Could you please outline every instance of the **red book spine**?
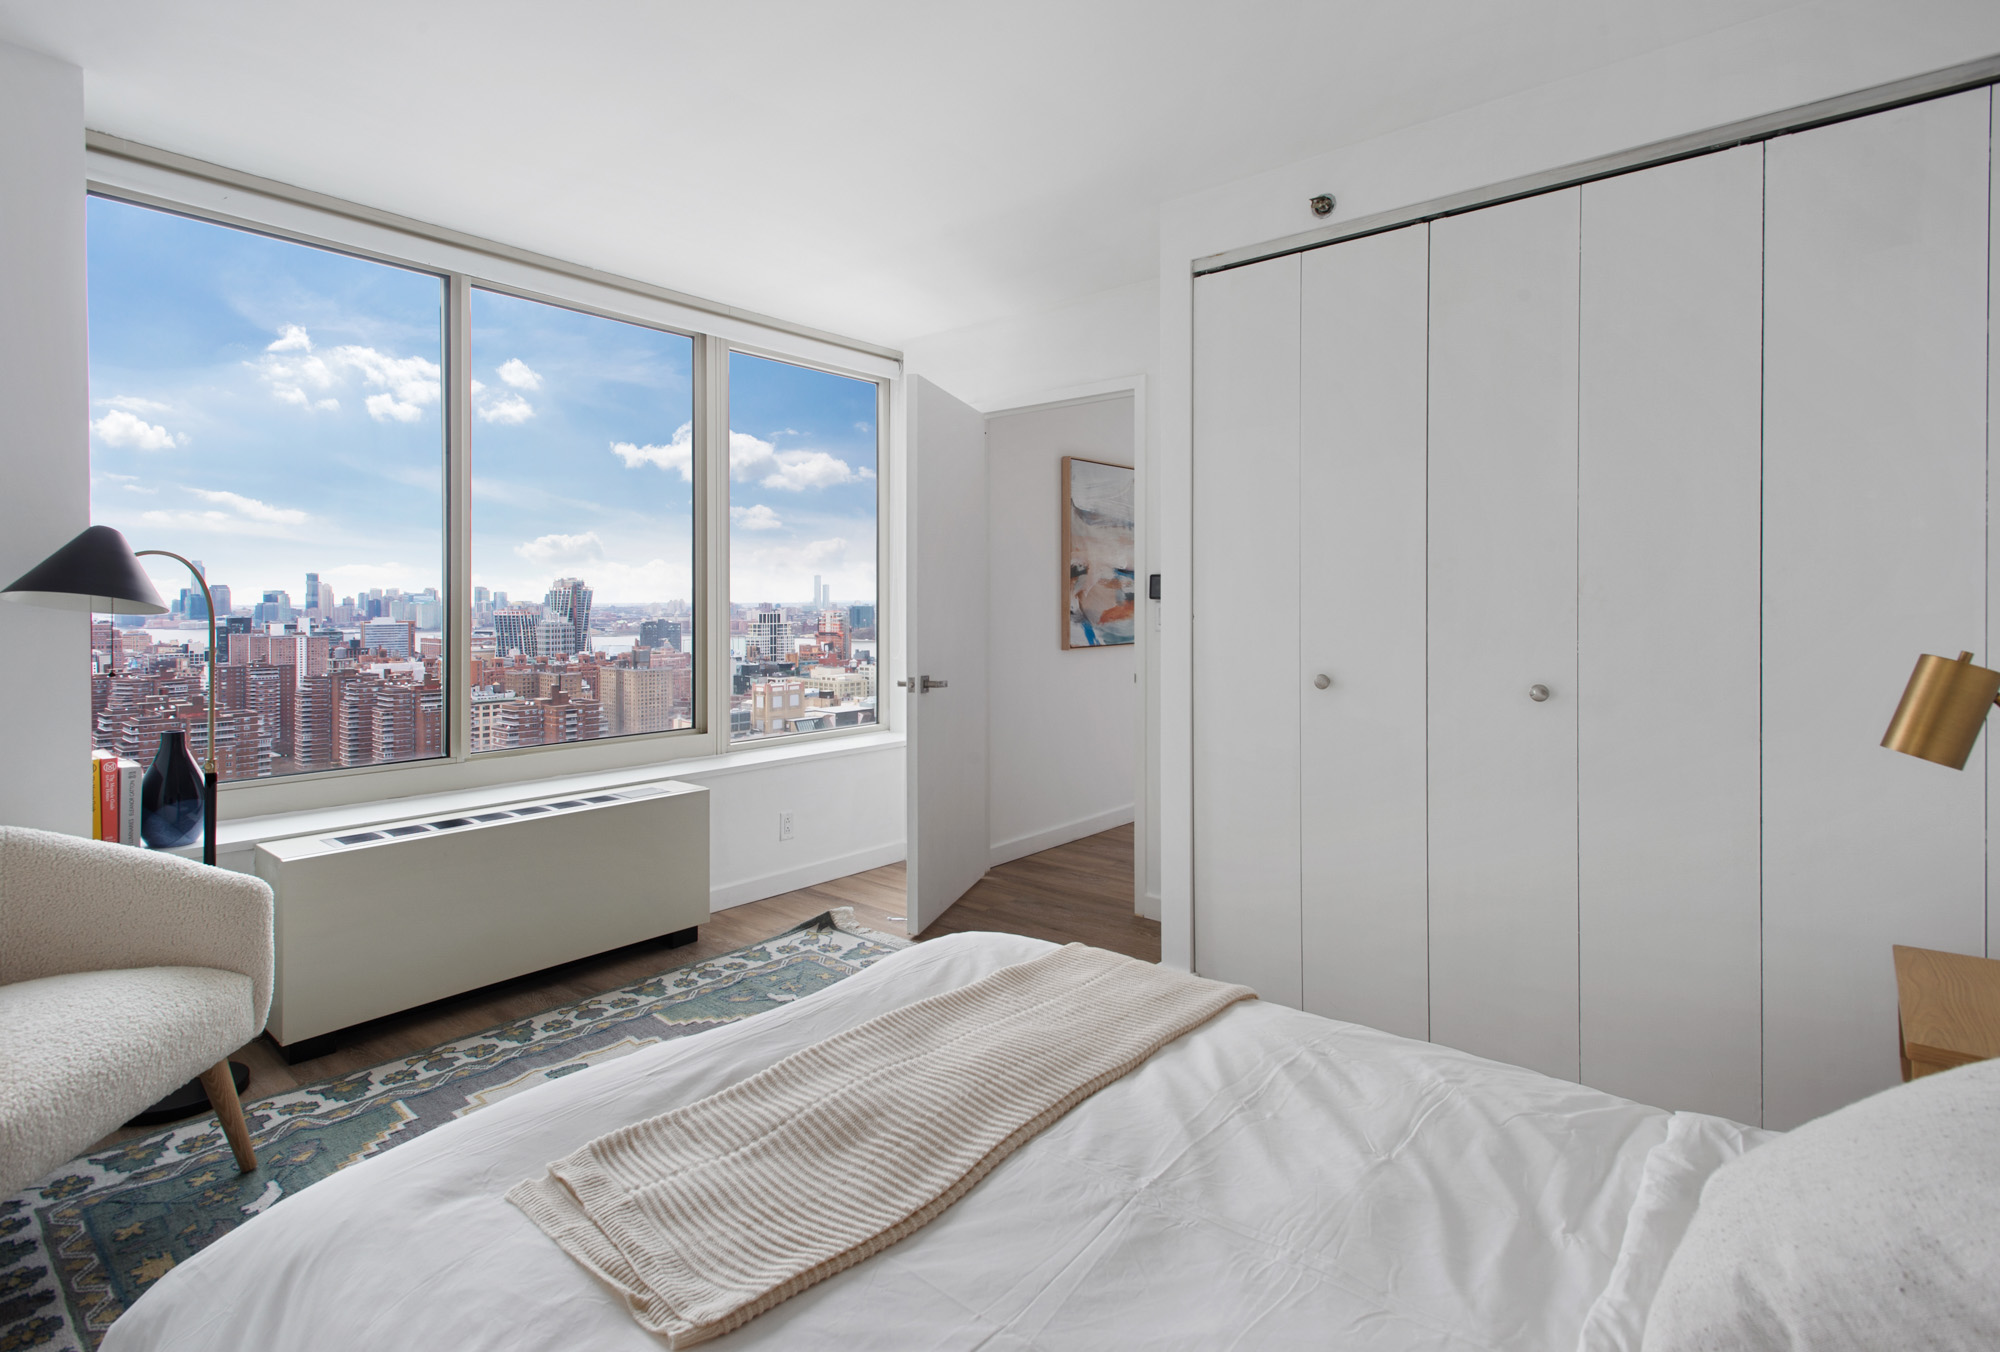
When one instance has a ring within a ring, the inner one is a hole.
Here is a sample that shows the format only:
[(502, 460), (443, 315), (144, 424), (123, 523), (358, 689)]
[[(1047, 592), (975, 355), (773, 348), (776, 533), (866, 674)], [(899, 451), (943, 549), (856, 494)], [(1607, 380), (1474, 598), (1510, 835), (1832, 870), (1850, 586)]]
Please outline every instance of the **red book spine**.
[(118, 762), (115, 758), (106, 757), (97, 761), (97, 775), (99, 838), (116, 842), (119, 838), (118, 826), (121, 810), (121, 799), (119, 791), (120, 772)]

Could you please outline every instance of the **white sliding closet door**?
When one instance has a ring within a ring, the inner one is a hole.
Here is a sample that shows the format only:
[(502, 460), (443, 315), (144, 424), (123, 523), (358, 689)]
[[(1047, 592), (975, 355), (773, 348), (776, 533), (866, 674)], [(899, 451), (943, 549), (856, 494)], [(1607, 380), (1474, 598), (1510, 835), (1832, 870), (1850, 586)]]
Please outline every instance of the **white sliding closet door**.
[(1294, 678), (1304, 744), (1300, 773), (1304, 1008), (1420, 1039), (1429, 1037), (1426, 868), (1426, 416), (1428, 227), (1419, 225), (1303, 254), (1300, 513), (1305, 600), (1299, 617), (1302, 660)]
[(1985, 808), (1979, 760), (1964, 774), (1878, 748), (1916, 655), (1977, 649), (1986, 629), (1986, 403), (1989, 93), (1983, 89), (1779, 138), (1767, 144), (1764, 748), (1765, 1125), (1784, 1129), (1898, 1081), (1893, 943), (1980, 954), (1985, 942)]
[(1763, 147), (1752, 145), (1583, 186), (1579, 438), (1579, 960), (1583, 1081), (1649, 1103), (1757, 1123), (1761, 1112), (1759, 918), (1760, 518)]
[(1250, 985), (1265, 999), (1296, 1007), (1300, 1004), (1299, 698), (1291, 683), (1300, 663), (1299, 428), (1300, 258), (1293, 255), (1200, 278), (1196, 284), (1193, 501), (1194, 898), (1195, 969), (1204, 976)]
[[(1431, 226), (1429, 508), (1429, 603), (1431, 1031), (1436, 1041), (1568, 1079), (1578, 1078), (1577, 883), (1576, 472), (1579, 190), (1568, 189), (1437, 221)], [(1547, 687), (1547, 700), (1530, 698), (1535, 686)]]

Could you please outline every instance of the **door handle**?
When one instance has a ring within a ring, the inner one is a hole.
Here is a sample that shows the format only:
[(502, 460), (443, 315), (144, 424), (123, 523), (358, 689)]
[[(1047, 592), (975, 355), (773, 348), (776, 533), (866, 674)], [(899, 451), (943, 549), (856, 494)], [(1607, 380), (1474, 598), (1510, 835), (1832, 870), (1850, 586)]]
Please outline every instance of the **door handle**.
[(933, 689), (949, 688), (946, 680), (934, 680), (927, 675), (922, 675), (917, 677), (901, 679), (894, 682), (897, 687), (906, 689), (919, 694), (928, 692)]

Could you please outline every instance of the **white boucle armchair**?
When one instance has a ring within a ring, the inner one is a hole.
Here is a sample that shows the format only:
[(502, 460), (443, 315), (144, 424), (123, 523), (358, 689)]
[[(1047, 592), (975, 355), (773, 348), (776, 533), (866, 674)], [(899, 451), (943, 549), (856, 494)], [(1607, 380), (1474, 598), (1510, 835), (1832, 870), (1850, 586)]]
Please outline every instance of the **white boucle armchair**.
[(0, 1196), (11, 1194), (47, 1174), (189, 1079), (200, 1075), (242, 1171), (257, 1166), (226, 1058), (262, 1031), (271, 1001), (274, 959), (272, 890), (261, 880), (161, 853), (17, 827), (0, 827)]

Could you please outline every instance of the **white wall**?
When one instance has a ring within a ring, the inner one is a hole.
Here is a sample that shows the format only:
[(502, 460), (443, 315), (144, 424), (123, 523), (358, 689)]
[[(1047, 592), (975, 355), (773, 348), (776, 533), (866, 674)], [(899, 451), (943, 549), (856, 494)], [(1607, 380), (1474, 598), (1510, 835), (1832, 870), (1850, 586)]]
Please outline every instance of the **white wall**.
[[(1138, 551), (1140, 576), (1157, 570), (1151, 523), (1156, 499), (1145, 468), (1144, 444), (1150, 439), (1153, 381), (1160, 324), (1156, 284), (1148, 282), (1097, 293), (1058, 308), (922, 337), (904, 344), (906, 370), (926, 377), (988, 413), (1059, 399), (1110, 382), (1139, 379), (1146, 394), (1135, 409), (1140, 427)], [(1136, 659), (1142, 673), (1142, 749), (1134, 797), (1146, 800), (1137, 815), (1137, 846), (1145, 865), (1138, 882), (1137, 910), (1158, 918), (1160, 890), (1158, 766), (1152, 760), (1159, 743), (1157, 645), (1153, 642), (1158, 606), (1146, 601)], [(1001, 821), (1000, 801), (995, 798), (994, 821)]]
[[(0, 411), (0, 586), (14, 579), (88, 524), (86, 339), (82, 72), (74, 67), (0, 43)], [(0, 604), (0, 703), (7, 772), (0, 776), (0, 823), (88, 834), (88, 620), (86, 615)]]
[[(2000, 49), (2000, 8), (1985, 0), (1917, 0), (1893, 5), (1846, 0), (1794, 6), (1705, 36), (1528, 90), (1451, 116), (1408, 127), (1168, 203), (1161, 213), (1159, 324), (1147, 478), (1155, 490), (1153, 565), (1164, 574), (1157, 684), (1163, 962), (1186, 966), (1192, 955), (1191, 621), (1185, 583), (1190, 565), (1192, 259), (1427, 200), (1991, 55)], [(1338, 197), (1338, 211), (1325, 223), (1310, 215), (1309, 197), (1325, 191)]]
[(1132, 821), (1139, 776), (1141, 689), (1136, 646), (1065, 650), (1061, 646), (1061, 460), (1066, 456), (1133, 465), (1134, 401), (1129, 394), (991, 416), (987, 422), (989, 569), (989, 820), (994, 865)]

